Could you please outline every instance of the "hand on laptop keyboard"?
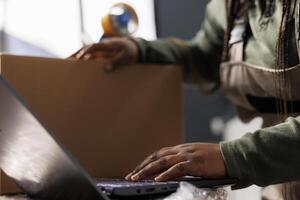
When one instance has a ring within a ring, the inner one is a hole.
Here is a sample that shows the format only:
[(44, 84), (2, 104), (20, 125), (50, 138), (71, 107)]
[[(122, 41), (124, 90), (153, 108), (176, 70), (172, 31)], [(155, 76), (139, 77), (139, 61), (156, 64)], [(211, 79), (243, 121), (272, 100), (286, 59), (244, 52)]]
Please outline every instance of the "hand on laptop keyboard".
[(226, 177), (226, 173), (225, 166), (223, 158), (221, 154), (220, 145), (218, 144), (194, 143), (184, 144), (172, 147), (164, 148), (154, 153), (148, 157), (132, 172), (128, 175), (126, 177), (127, 180), (137, 181), (150, 178), (154, 176), (156, 181), (166, 181), (171, 180), (185, 176), (201, 176), (207, 178), (222, 178)]

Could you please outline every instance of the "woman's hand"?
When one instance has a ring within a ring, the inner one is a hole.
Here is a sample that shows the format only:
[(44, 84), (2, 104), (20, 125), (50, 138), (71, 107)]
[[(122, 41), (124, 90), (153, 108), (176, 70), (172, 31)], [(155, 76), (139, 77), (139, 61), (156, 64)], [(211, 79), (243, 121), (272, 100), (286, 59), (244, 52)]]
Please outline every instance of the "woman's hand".
[(105, 39), (97, 43), (90, 45), (84, 47), (69, 57), (84, 60), (98, 60), (102, 62), (105, 69), (110, 71), (114, 69), (114, 67), (122, 65), (132, 64), (138, 62), (139, 51), (137, 46), (135, 42), (127, 38), (115, 37), (117, 38), (111, 38)]
[(139, 180), (152, 178), (154, 177), (156, 181), (166, 181), (178, 178), (185, 176), (192, 176), (210, 178), (222, 178), (226, 177), (226, 173), (225, 164), (221, 152), (219, 144), (191, 143), (189, 144), (184, 144), (172, 147), (164, 148), (154, 153), (145, 159), (133, 172), (126, 176), (127, 180), (137, 181)]

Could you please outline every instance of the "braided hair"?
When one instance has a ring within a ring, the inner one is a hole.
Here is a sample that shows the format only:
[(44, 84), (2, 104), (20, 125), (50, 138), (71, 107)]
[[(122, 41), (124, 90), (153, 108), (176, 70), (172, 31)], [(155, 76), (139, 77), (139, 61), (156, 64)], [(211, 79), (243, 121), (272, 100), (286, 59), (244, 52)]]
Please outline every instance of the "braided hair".
[(224, 39), (224, 45), (223, 50), (222, 61), (224, 62), (228, 60), (229, 52), (229, 43), (231, 31), (233, 27), (234, 22), (233, 3), (234, 0), (226, 0), (227, 22), (227, 26), (225, 30)]
[[(282, 13), (282, 17), (279, 31), (278, 36), (278, 41), (276, 47), (276, 52), (275, 63), (276, 69), (279, 73), (276, 73), (276, 91), (279, 91), (278, 95), (281, 100), (278, 104), (278, 110), (283, 114), (285, 118), (288, 116), (287, 112), (293, 113), (293, 109), (292, 105), (288, 105), (287, 100), (291, 98), (291, 85), (290, 80), (286, 72), (289, 65), (289, 47), (290, 41), (289, 41), (291, 33), (294, 23), (292, 23), (294, 15), (296, 8), (297, 1), (282, 0), (282, 6), (283, 8)], [(292, 200), (296, 199), (294, 195), (295, 193), (295, 187), (292, 183), (284, 184), (282, 191), (283, 195), (286, 200)]]
[[(286, 72), (289, 65), (289, 41), (292, 30), (293, 25), (292, 21), (296, 7), (296, 0), (294, 3), (290, 0), (279, 0), (282, 4), (282, 16), (280, 25), (278, 33), (278, 38), (275, 50), (275, 70), (274, 77), (276, 95), (278, 98), (276, 103), (277, 107), (278, 117), (281, 119), (288, 117), (288, 113), (293, 113), (292, 105), (288, 105), (288, 99), (291, 99), (291, 85), (290, 80)], [(229, 59), (229, 43), (231, 30), (233, 29), (234, 22), (236, 15), (235, 11), (236, 11), (235, 7), (238, 0), (226, 0), (227, 12), (227, 25), (224, 36), (224, 46), (222, 58), (223, 63)], [(284, 184), (282, 191), (283, 195), (286, 200), (293, 200), (294, 198), (293, 194), (295, 189), (292, 184)], [(248, 0), (247, 3), (250, 1)]]
[(291, 110), (288, 109), (287, 100), (291, 98), (291, 85), (288, 77), (287, 76), (286, 70), (289, 64), (289, 58), (288, 54), (289, 48), (289, 40), (292, 28), (292, 20), (293, 14), (295, 10), (296, 4), (292, 5), (291, 1), (287, 0), (282, 0), (282, 17), (280, 26), (278, 34), (278, 41), (276, 47), (275, 67), (276, 71), (275, 76), (275, 83), (276, 91), (278, 92), (277, 96), (279, 97), (279, 101), (277, 103), (277, 108), (278, 112), (286, 117), (288, 112), (292, 112), (292, 105), (290, 105)]
[[(285, 119), (287, 117), (287, 113), (293, 113), (292, 105), (288, 105), (287, 100), (291, 98), (291, 85), (286, 72), (288, 67), (289, 61), (288, 53), (289, 47), (289, 41), (293, 23), (291, 23), (296, 6), (296, 0), (293, 6), (290, 0), (281, 0), (282, 5), (283, 9), (281, 21), (278, 34), (278, 38), (275, 50), (275, 67), (276, 71), (274, 74), (276, 92), (277, 92), (276, 96), (278, 97), (277, 102), (277, 110), (280, 115), (280, 119), (284, 116)], [(229, 59), (229, 43), (231, 30), (232, 30), (234, 25), (234, 21), (237, 15), (237, 10), (239, 0), (225, 0), (227, 8), (227, 25), (224, 36), (224, 45), (222, 57), (223, 63)], [(247, 7), (249, 7), (250, 3), (247, 3), (251, 0), (246, 1)]]
[[(290, 0), (282, 0), (282, 6), (283, 8), (282, 13), (282, 17), (279, 31), (278, 36), (278, 41), (276, 46), (276, 50), (275, 65), (277, 73), (275, 73), (275, 86), (278, 93), (279, 100), (277, 102), (277, 109), (284, 117), (284, 118), (288, 117), (288, 112), (293, 113), (293, 107), (287, 103), (288, 99), (291, 99), (291, 85), (290, 80), (286, 72), (289, 65), (289, 40), (292, 29), (292, 22), (296, 6), (296, 0), (293, 6)], [(283, 185), (282, 191), (283, 197), (287, 200), (294, 200), (295, 198), (293, 194), (295, 193), (295, 188), (292, 183), (288, 183)]]

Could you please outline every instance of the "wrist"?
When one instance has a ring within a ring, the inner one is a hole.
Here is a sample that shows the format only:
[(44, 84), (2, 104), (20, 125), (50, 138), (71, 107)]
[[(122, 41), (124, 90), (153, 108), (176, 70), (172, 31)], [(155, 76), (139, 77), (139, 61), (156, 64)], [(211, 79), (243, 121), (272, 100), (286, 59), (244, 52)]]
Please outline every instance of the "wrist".
[(127, 37), (127, 41), (128, 39), (131, 43), (132, 41), (132, 46), (134, 46), (134, 53), (135, 51), (134, 55), (135, 53), (134, 62), (137, 63), (141, 62), (143, 61), (141, 49), (137, 38), (129, 37)]

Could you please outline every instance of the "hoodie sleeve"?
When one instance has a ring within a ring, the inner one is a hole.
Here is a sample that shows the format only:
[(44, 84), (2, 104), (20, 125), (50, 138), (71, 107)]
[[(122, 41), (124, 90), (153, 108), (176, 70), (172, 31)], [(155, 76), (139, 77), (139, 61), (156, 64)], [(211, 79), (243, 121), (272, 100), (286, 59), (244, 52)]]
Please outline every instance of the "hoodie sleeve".
[(297, 118), (290, 118), (284, 123), (271, 127), (259, 130), (254, 133), (249, 133), (237, 140), (221, 143), (221, 148), (229, 177), (234, 177), (239, 179), (239, 183), (232, 188), (237, 189), (243, 188), (253, 184), (260, 186), (264, 186), (286, 182), (295, 181), (300, 181), (300, 117)]
[(138, 45), (140, 52), (140, 62), (146, 63), (175, 64), (181, 65), (185, 82), (191, 82), (200, 85), (202, 89), (209, 91), (215, 89), (219, 86), (219, 65), (221, 61), (223, 46), (224, 31), (226, 24), (225, 0), (212, 0), (208, 5), (206, 11), (205, 19), (201, 29), (192, 40), (185, 41), (175, 38), (169, 38), (152, 41), (148, 41), (143, 39), (134, 39)]

